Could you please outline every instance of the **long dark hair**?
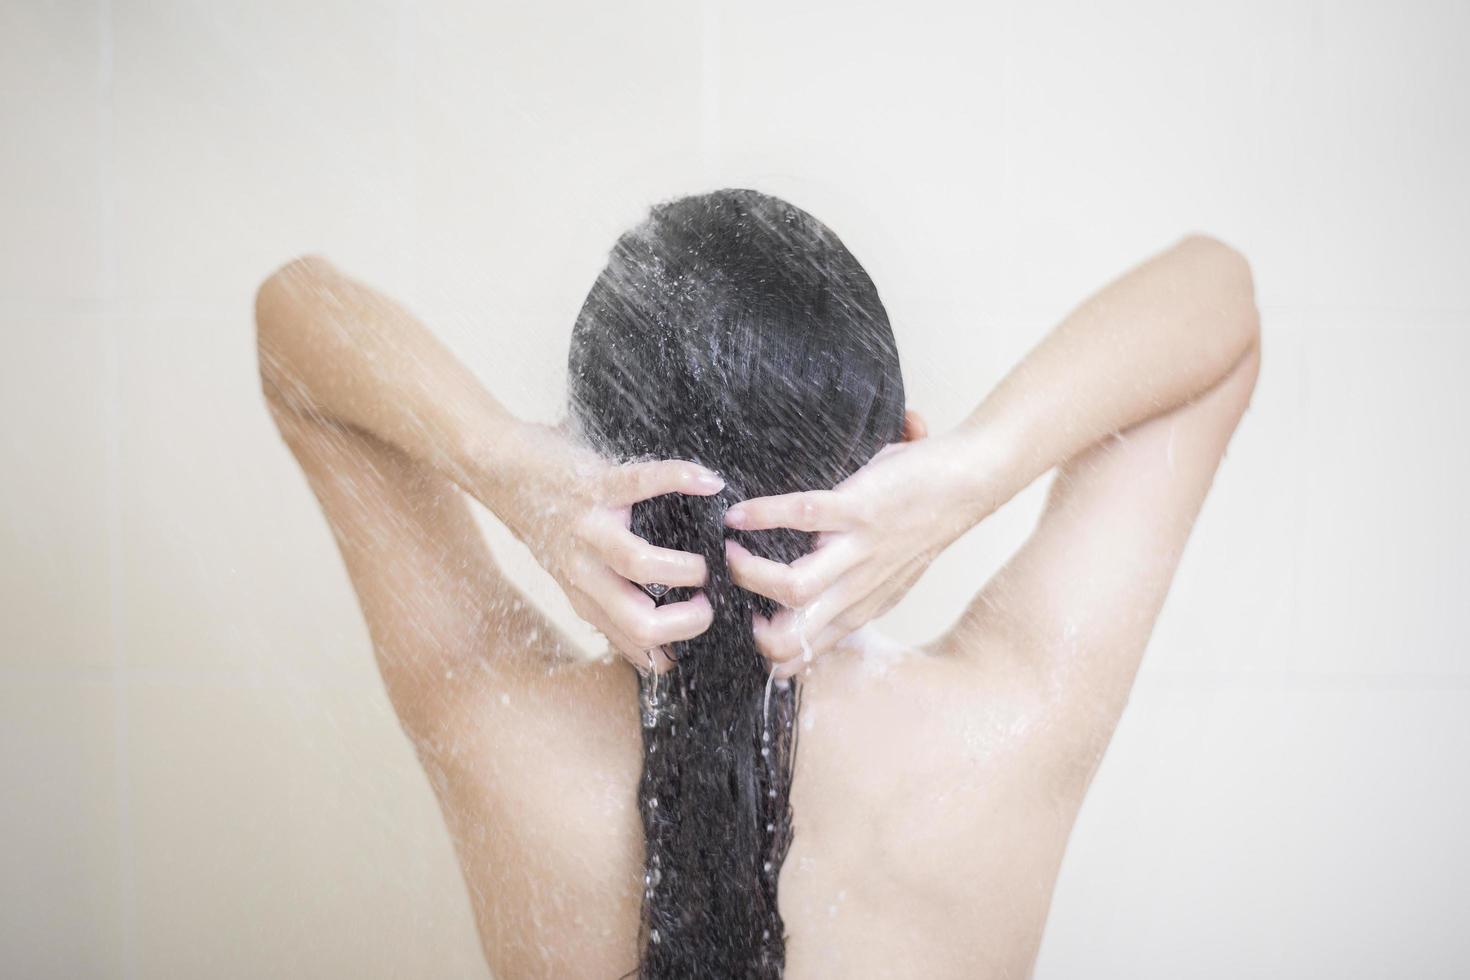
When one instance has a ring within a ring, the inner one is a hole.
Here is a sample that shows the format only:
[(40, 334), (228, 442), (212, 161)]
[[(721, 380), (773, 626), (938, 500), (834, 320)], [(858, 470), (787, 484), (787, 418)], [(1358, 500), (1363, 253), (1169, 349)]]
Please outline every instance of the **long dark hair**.
[[(719, 471), (728, 485), (714, 498), (667, 495), (634, 506), (632, 529), (656, 545), (703, 554), (709, 567), (706, 592), (715, 613), (712, 627), (669, 651), (678, 665), (660, 679), (645, 673), (641, 683), (644, 760), (639, 799), (646, 844), (639, 975), (644, 978), (779, 977), (784, 970), (786, 937), (777, 904), (777, 878), (793, 837), (789, 794), (795, 758), (800, 684), (772, 685), (752, 638), (751, 612), (774, 613), (772, 602), (730, 584), (722, 543), (728, 533), (756, 554), (787, 563), (810, 549), (810, 535), (794, 531), (730, 532), (721, 525), (725, 509), (738, 499), (834, 486), (901, 434), (904, 397), (893, 333), (873, 281), (832, 231), (801, 209), (756, 191), (731, 189), (665, 202), (619, 239), (577, 318), (568, 362), (571, 414), (591, 444), (613, 459), (686, 458)], [(694, 592), (672, 589), (662, 601), (679, 601)]]

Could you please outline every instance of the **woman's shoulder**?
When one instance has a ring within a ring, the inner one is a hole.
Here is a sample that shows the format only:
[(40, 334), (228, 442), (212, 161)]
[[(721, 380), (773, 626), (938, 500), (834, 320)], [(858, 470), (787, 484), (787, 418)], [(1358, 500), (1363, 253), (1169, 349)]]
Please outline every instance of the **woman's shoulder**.
[[(1101, 692), (1081, 690), (1056, 662), (1019, 647), (999, 633), (957, 648), (942, 638), (923, 644), (904, 643), (869, 626), (843, 642), (829, 662), (814, 666), (803, 696), (803, 734), (814, 755), (830, 751), (844, 758), (840, 765), (871, 769), (892, 760), (912, 778), (920, 771), (931, 770), (937, 778), (979, 765), (1003, 766), (1006, 760), (1018, 762), (1017, 774), (1024, 778), (1060, 779), (1071, 785), (1088, 771), (1116, 725), (1119, 710)], [(812, 734), (823, 725), (847, 745), (841, 750), (825, 747), (828, 739)], [(802, 763), (821, 764), (809, 756)]]

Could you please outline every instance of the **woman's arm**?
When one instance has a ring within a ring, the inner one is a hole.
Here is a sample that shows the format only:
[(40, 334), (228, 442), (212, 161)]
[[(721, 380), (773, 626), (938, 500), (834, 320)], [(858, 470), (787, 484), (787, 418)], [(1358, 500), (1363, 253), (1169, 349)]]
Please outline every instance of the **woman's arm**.
[[(653, 547), (627, 530), (633, 502), (670, 491), (709, 495), (723, 486), (717, 475), (686, 461), (662, 461), (616, 466), (569, 442), (554, 430), (516, 420), (406, 309), (346, 275), (322, 258), (296, 259), (273, 275), (260, 287), (256, 307), (260, 368), (267, 399), (313, 482), (340, 540), (349, 505), (356, 533), (375, 522), (385, 529), (405, 527), (441, 500), (446, 484), (455, 484), (494, 512), (556, 578), (580, 615), (599, 628), (633, 663), (668, 668), (659, 646), (698, 634), (709, 625), (710, 609), (703, 596), (659, 607), (631, 581), (693, 586), (703, 584), (705, 569), (702, 557)], [(322, 497), (329, 477), (356, 465), (360, 476), (402, 471), (400, 486), (354, 502), (350, 493)], [(467, 521), (441, 522), (445, 536), (463, 534)], [(460, 542), (438, 541), (441, 555), (453, 555)], [(344, 444), (356, 447), (350, 457), (339, 450)]]
[(509, 446), (520, 424), (429, 331), (396, 302), (346, 276), (323, 257), (308, 256), (290, 262), (266, 280), (257, 294), (256, 315), (260, 372), (268, 395), (299, 411), (372, 435), (436, 470), (478, 497), (516, 462)]
[[(769, 623), (757, 624), (757, 640), (783, 677), (799, 671), (804, 648), (820, 653), (897, 602), (937, 554), (1053, 466), (1064, 466), (1063, 483), (1075, 479), (1069, 465), (1096, 467), (1101, 455), (1112, 455), (1109, 471), (1140, 500), (1152, 499), (1142, 479), (1152, 477), (1187, 509), (1196, 486), (1177, 471), (1162, 475), (1152, 468), (1154, 440), (1146, 440), (1130, 455), (1113, 452), (1149, 420), (1180, 413), (1250, 361), (1252, 380), (1259, 328), (1250, 269), (1240, 253), (1209, 237), (1187, 237), (1114, 281), (1084, 302), (1031, 351), (955, 430), (931, 439), (891, 446), (836, 489), (745, 502), (730, 511), (732, 525), (752, 529), (781, 526), (821, 531), (815, 551), (789, 566), (764, 561), (735, 548), (730, 559), (736, 581), (803, 611), (784, 611)], [(996, 595), (986, 594), (973, 606), (952, 637), (962, 645)], [(1034, 588), (1062, 596), (1060, 580), (1047, 582), (1047, 573), (1036, 576)], [(1209, 441), (1195, 412), (1183, 436)], [(1172, 554), (1174, 549), (1144, 535), (1139, 543)], [(1209, 415), (1235, 426), (1228, 404)], [(1028, 604), (1014, 591), (1007, 599), (1016, 614)], [(1088, 512), (1091, 520), (1108, 521), (1106, 507)], [(1213, 473), (1213, 459), (1195, 463)], [(1093, 567), (1094, 575), (1113, 575), (1108, 568)], [(1021, 588), (1014, 575), (1004, 581)]]
[(1071, 313), (1003, 379), (958, 428), (955, 441), (964, 470), (958, 476), (977, 522), (1039, 477), (1104, 438), (1189, 402), (1218, 384), (1259, 340), (1259, 323), (1250, 268), (1242, 254), (1213, 238), (1192, 234), (1106, 286)]

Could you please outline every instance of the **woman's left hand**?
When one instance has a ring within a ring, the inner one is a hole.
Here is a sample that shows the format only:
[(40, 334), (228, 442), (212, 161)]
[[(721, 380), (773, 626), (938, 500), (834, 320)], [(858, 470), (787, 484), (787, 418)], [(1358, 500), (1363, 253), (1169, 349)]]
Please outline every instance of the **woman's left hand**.
[(773, 618), (754, 617), (755, 642), (777, 678), (791, 677), (847, 636), (892, 608), (908, 591), (938, 553), (994, 509), (984, 505), (968, 444), (958, 435), (890, 444), (836, 488), (745, 500), (728, 509), (726, 525), (743, 530), (787, 528), (817, 533), (814, 550), (789, 565), (758, 557), (732, 539), (725, 542), (732, 582), (785, 606)]

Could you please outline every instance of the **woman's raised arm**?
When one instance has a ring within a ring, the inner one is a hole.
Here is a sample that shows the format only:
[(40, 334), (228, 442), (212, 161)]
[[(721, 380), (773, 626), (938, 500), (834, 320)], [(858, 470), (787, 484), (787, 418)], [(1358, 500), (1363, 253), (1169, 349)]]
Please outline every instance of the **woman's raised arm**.
[[(712, 616), (704, 596), (659, 607), (633, 582), (701, 586), (706, 574), (703, 557), (651, 546), (628, 530), (632, 503), (665, 493), (713, 494), (724, 485), (717, 475), (693, 463), (676, 460), (614, 465), (571, 443), (556, 430), (517, 419), (404, 307), (344, 274), (324, 258), (306, 257), (289, 263), (268, 278), (257, 293), (256, 314), (260, 369), (266, 396), (299, 457), (311, 452), (316, 471), (343, 457), (325, 452), (327, 442), (304, 437), (311, 426), (354, 433), (362, 455), (375, 445), (390, 448), (428, 480), (417, 481), (421, 493), (432, 497), (434, 480), (453, 483), (494, 512), (554, 576), (580, 615), (602, 631), (636, 665), (670, 666), (658, 647), (702, 633)], [(405, 492), (383, 495), (382, 506), (415, 506)], [(385, 526), (405, 523), (410, 516), (384, 513), (376, 518)], [(329, 520), (338, 520), (327, 498), (322, 498)], [(343, 499), (339, 511), (362, 504)], [(388, 472), (386, 460), (375, 470)]]
[[(1082, 461), (1089, 451), (1116, 436), (1121, 442), (1146, 421), (1174, 413), (1221, 385), (1248, 358), (1252, 384), (1259, 326), (1250, 267), (1237, 251), (1209, 236), (1190, 235), (1121, 276), (1090, 297), (1042, 340), (955, 430), (930, 439), (891, 446), (836, 489), (748, 501), (730, 509), (726, 521), (739, 528), (792, 527), (820, 532), (814, 551), (788, 566), (763, 561), (735, 547), (731, 571), (738, 583), (794, 607), (757, 626), (757, 640), (782, 677), (799, 671), (804, 651), (819, 653), (895, 604), (934, 557), (960, 535), (1053, 467)], [(1198, 483), (1177, 472), (1172, 483), (1153, 468), (1152, 442), (1143, 442), (1131, 460), (1113, 453), (1110, 467), (1123, 483), (1148, 471), (1156, 493), (1167, 495), (1173, 486), (1186, 510)], [(1054, 597), (1062, 596), (1065, 569), (1050, 569), (1033, 584)], [(1201, 422), (1199, 410), (1190, 417), (1198, 429), (1217, 417), (1232, 430), (1238, 416), (1225, 404)], [(1139, 541), (1177, 557), (1176, 542)], [(1195, 461), (1212, 475), (1217, 457)], [(1141, 482), (1132, 489), (1162, 507)], [(1009, 597), (1017, 611), (1028, 604), (1015, 593)], [(1090, 516), (1104, 522), (1109, 514), (1101, 507)], [(1100, 488), (1096, 500), (1118, 490)], [(1180, 460), (1194, 460), (1182, 446)]]
[(1004, 465), (973, 467), (973, 500), (987, 514), (1040, 476), (1103, 439), (1191, 401), (1219, 383), (1259, 339), (1259, 322), (1250, 267), (1240, 252), (1209, 236), (1191, 235), (1124, 274), (1087, 299), (1017, 365), (958, 428), (963, 441), (973, 448), (967, 456), (1004, 460)]
[(464, 489), (476, 494), (503, 469), (494, 463), (519, 423), (418, 320), (393, 300), (349, 277), (319, 255), (293, 260), (268, 278), (256, 294), (256, 317), (260, 373), (268, 395), (297, 410), (369, 433), (449, 476)]

